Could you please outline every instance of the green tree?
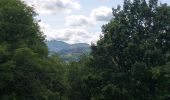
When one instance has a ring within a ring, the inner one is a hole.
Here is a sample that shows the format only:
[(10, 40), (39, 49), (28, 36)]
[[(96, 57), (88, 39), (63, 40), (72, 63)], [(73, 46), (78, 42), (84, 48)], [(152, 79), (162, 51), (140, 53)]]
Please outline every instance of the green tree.
[[(170, 7), (166, 4), (162, 4), (158, 5), (158, 0), (149, 0), (148, 4), (145, 0), (133, 0), (132, 2), (129, 0), (124, 0), (124, 4), (122, 10), (119, 5), (117, 9), (113, 9), (113, 17), (111, 21), (107, 24), (102, 27), (103, 35), (97, 43), (97, 45), (92, 45), (92, 56), (90, 65), (92, 70), (92, 74), (88, 76), (85, 80), (88, 87), (96, 92), (91, 93), (91, 98), (95, 100), (113, 100), (111, 99), (120, 100), (167, 100), (162, 98), (170, 94), (167, 81), (168, 79), (162, 70), (162, 67), (168, 63), (170, 59), (170, 37), (169, 39), (170, 33)], [(96, 83), (98, 85), (92, 85)]]
[(89, 98), (88, 94), (90, 94), (87, 91), (87, 89), (84, 84), (83, 81), (84, 77), (86, 77), (86, 76), (89, 72), (87, 65), (86, 65), (89, 60), (89, 59), (88, 55), (83, 55), (80, 59), (80, 61), (78, 62), (69, 62), (69, 63), (67, 67), (67, 73), (66, 71), (67, 77), (66, 76), (68, 85), (67, 91), (67, 95), (70, 100), (88, 100)]
[(24, 2), (22, 2), (19, 0), (1, 0), (0, 3), (0, 40), (0, 44), (8, 44), (9, 50), (12, 50), (21, 47), (28, 47), (32, 49), (34, 51), (39, 53), (42, 52), (47, 56), (47, 49), (44, 42), (44, 37), (42, 33), (39, 28), (37, 20), (35, 18), (36, 14), (31, 7), (27, 6)]
[(36, 19), (35, 18), (36, 14), (31, 7), (28, 6), (23, 2), (19, 0), (0, 0), (0, 57), (0, 99), (3, 100), (48, 100), (60, 98), (65, 95), (64, 94), (65, 87), (63, 83), (64, 77), (64, 62), (61, 62), (58, 57), (53, 57), (55, 56), (48, 57), (48, 50), (46, 45), (45, 45), (43, 33), (41, 32)]

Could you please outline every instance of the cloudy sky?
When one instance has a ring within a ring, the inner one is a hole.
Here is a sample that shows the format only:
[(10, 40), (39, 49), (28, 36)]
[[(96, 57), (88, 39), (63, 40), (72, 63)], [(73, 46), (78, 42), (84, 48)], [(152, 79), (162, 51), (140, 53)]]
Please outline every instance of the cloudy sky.
[[(55, 40), (64, 41), (68, 43), (89, 43), (89, 45), (92, 41), (94, 44), (99, 38), (100, 33), (101, 35), (101, 27), (102, 25), (107, 23), (112, 17), (112, 8), (116, 8), (118, 6), (116, 5), (121, 5), (123, 4), (123, 0), (24, 0), (26, 3), (34, 7), (36, 12), (40, 15), (36, 18), (41, 20), (40, 25), (42, 30), (46, 36), (47, 41), (48, 40)], [(170, 0), (159, 0), (163, 3), (165, 2), (170, 3)]]

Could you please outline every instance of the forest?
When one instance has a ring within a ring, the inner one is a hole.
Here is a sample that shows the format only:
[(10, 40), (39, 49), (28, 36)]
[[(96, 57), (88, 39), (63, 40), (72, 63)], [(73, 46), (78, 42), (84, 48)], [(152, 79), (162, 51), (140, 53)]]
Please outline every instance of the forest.
[(37, 14), (32, 7), (29, 6), (20, 0), (0, 0), (0, 100), (170, 100), (170, 6), (167, 4), (159, 4), (157, 0), (149, 0), (148, 2), (144, 0), (124, 0), (123, 6), (118, 6), (117, 8), (113, 8), (113, 17), (109, 22), (109, 23), (102, 26), (102, 34), (97, 43), (91, 45), (91, 53), (87, 55), (83, 55), (79, 61), (64, 62), (56, 53), (49, 55), (48, 49), (45, 43), (46, 39), (43, 33), (40, 29), (40, 27), (36, 18)]

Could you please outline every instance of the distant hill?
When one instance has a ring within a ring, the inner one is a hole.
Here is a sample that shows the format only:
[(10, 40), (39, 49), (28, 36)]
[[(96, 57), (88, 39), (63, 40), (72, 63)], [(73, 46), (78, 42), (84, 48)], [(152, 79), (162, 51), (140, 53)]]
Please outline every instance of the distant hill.
[(49, 49), (49, 52), (53, 53), (52, 52), (58, 53), (65, 61), (75, 61), (79, 60), (80, 56), (86, 53), (89, 53), (90, 51), (90, 45), (86, 43), (83, 43), (69, 44), (62, 41), (52, 40), (51, 41), (47, 41), (46, 43)]
[(60, 52), (58, 51), (70, 49), (70, 44), (66, 43), (62, 41), (50, 40), (52, 41), (47, 41), (46, 43), (49, 49), (49, 51), (56, 52)]
[(90, 45), (86, 43), (78, 43), (76, 44), (72, 44), (71, 47), (72, 49), (77, 48), (85, 48), (90, 47)]

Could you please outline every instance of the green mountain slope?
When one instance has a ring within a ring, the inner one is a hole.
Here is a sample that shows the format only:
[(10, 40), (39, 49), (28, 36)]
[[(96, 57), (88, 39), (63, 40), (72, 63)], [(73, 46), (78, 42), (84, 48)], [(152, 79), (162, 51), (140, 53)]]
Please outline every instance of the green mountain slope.
[(47, 41), (46, 43), (49, 49), (49, 52), (53, 53), (57, 53), (66, 61), (78, 61), (81, 55), (82, 56), (83, 54), (87, 54), (91, 51), (90, 49), (90, 45), (86, 43), (85, 43), (69, 44), (62, 41), (50, 40), (52, 41)]

